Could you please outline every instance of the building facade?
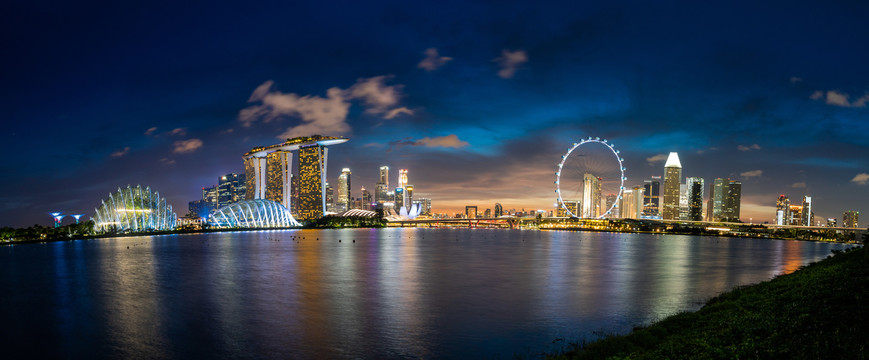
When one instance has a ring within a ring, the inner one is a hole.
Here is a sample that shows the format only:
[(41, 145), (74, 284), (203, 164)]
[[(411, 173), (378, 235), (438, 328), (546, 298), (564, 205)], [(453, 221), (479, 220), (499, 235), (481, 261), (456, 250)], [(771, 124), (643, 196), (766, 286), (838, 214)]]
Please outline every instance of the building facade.
[(669, 155), (665, 165), (665, 169), (663, 189), (663, 209), (662, 218), (666, 220), (678, 220), (680, 205), (679, 203), (682, 168), (677, 152), (671, 152)]
[(857, 228), (859, 227), (858, 223), (859, 219), (859, 212), (854, 210), (844, 211), (842, 219), (843, 219), (842, 226), (846, 228)]

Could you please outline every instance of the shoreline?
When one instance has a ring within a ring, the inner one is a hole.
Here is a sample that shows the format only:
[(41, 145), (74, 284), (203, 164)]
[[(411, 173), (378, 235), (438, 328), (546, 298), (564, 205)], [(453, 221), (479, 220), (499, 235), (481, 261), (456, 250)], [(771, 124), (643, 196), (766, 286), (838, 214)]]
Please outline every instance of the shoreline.
[(548, 359), (604, 359), (713, 358), (866, 358), (866, 345), (869, 341), (869, 314), (862, 301), (869, 292), (869, 253), (864, 245), (838, 251), (824, 259), (801, 267), (792, 273), (780, 275), (763, 282), (738, 287), (720, 294), (709, 300), (698, 310), (678, 313), (646, 326), (636, 326), (629, 333), (608, 335), (592, 341), (582, 340), (566, 344), (567, 348), (555, 353), (543, 354)]
[[(316, 230), (358, 228), (381, 228), (368, 226), (329, 226), (325, 227), (295, 227), (273, 228), (246, 228), (224, 229), (195, 229), (118, 234), (104, 234), (63, 238), (55, 238), (12, 241), (0, 241), (0, 246), (5, 245), (49, 243), (67, 241), (86, 240), (108, 238), (117, 238), (142, 236), (172, 235), (228, 232), (247, 231), (282, 230)], [(556, 231), (627, 233), (660, 235), (678, 235), (735, 238), (781, 240), (802, 241), (847, 244), (862, 244), (862, 241), (837, 241), (774, 237), (748, 236), (737, 234), (699, 234), (687, 232), (665, 232), (634, 230), (624, 231), (617, 231), (602, 229), (578, 228), (535, 228), (522, 230)], [(516, 230), (514, 229), (501, 229), (505, 230)]]

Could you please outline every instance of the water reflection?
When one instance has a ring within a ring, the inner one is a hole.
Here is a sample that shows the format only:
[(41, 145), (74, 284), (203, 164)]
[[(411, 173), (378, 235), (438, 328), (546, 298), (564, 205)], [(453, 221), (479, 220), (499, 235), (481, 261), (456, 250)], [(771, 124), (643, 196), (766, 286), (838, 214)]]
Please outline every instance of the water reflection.
[[(554, 338), (580, 339), (597, 331), (620, 332), (680, 311), (696, 309), (702, 301), (738, 285), (762, 281), (822, 258), (839, 245), (789, 241), (661, 235), (454, 229), (356, 229), (241, 232), (110, 239), (0, 248), (0, 286), (22, 290), (0, 298), (0, 308), (16, 309), (16, 314), (5, 312), (0, 320), (17, 327), (18, 333), (4, 331), (0, 345), (13, 350), (31, 349), (38, 337), (46, 350), (32, 354), (56, 357), (66, 354), (79, 357), (354, 358), (483, 358), (533, 354), (547, 348)], [(26, 325), (35, 320), (39, 327)]]

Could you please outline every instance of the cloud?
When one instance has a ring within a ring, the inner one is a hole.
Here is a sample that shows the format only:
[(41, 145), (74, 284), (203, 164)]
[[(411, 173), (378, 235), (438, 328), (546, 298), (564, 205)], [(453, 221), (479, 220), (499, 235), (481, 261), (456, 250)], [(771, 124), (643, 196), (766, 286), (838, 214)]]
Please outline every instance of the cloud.
[(851, 95), (835, 90), (830, 90), (825, 92), (821, 91), (816, 91), (811, 94), (810, 99), (815, 100), (824, 100), (826, 104), (835, 106), (846, 107), (854, 107), (861, 108), (866, 106), (867, 102), (869, 102), (869, 93), (867, 93), (852, 102), (849, 99)]
[(807, 186), (808, 185), (804, 182), (797, 182), (793, 184), (790, 186), (793, 188), (806, 188)]
[(655, 163), (658, 162), (666, 161), (669, 155), (665, 154), (659, 154), (651, 157), (646, 158), (646, 160), (650, 165)]
[(794, 76), (790, 78), (790, 82), (793, 84), (804, 81), (803, 80), (803, 79), (799, 77)]
[(173, 159), (166, 158), (162, 158), (161, 157), (160, 162), (168, 165), (171, 164), (175, 164), (176, 161)]
[(189, 153), (197, 150), (202, 147), (203, 143), (200, 139), (192, 139), (176, 141), (174, 144), (174, 148), (172, 152), (181, 154), (182, 153)]
[(418, 68), (424, 69), (427, 71), (432, 71), (436, 70), (445, 64), (453, 58), (450, 57), (440, 56), (436, 48), (430, 48), (425, 51), (426, 57), (418, 64)]
[(384, 116), (385, 119), (391, 119), (401, 114), (413, 115), (414, 113), (413, 111), (405, 107), (401, 107), (390, 110)]
[(855, 176), (851, 181), (859, 185), (866, 185), (869, 181), (869, 173), (860, 173)]
[(188, 133), (186, 133), (186, 128), (177, 128), (169, 132), (170, 135), (177, 136), (184, 136)]
[(432, 147), (455, 148), (459, 148), (464, 147), (469, 145), (469, 143), (465, 141), (461, 140), (454, 134), (450, 134), (445, 136), (432, 138), (428, 137), (423, 138), (418, 140), (413, 143), (413, 145), (418, 146)]
[(145, 133), (143, 133), (147, 136), (149, 136), (153, 134), (158, 128), (156, 127), (152, 127), (148, 129), (147, 129)]
[(125, 147), (124, 149), (113, 152), (110, 156), (113, 158), (117, 158), (121, 157), (125, 155), (130, 151), (130, 147)]
[(505, 49), (502, 52), (501, 56), (493, 60), (493, 61), (497, 62), (501, 69), (498, 72), (498, 76), (507, 79), (512, 78), (520, 65), (528, 61), (527, 53), (523, 50), (510, 51)]
[(758, 150), (762, 148), (757, 144), (754, 144), (749, 146), (739, 145), (738, 144), (737, 149), (741, 151), (745, 151)]
[(358, 80), (354, 85), (347, 89), (333, 87), (328, 89), (325, 97), (314, 95), (299, 96), (293, 93), (285, 94), (272, 88), (275, 82), (268, 80), (256, 88), (249, 99), (248, 103), (260, 103), (241, 110), (238, 117), (244, 127), (250, 127), (252, 123), (261, 120), (266, 123), (286, 117), (297, 117), (301, 119), (301, 124), (289, 128), (277, 138), (289, 138), (316, 134), (331, 135), (339, 135), (349, 133), (350, 127), (346, 120), (352, 100), (360, 101), (365, 108), (365, 113), (382, 116), (388, 120), (402, 114), (413, 114), (413, 110), (403, 107), (396, 107), (400, 102), (402, 85), (386, 85), (387, 75)]
[(748, 178), (753, 177), (759, 177), (762, 175), (763, 171), (761, 170), (751, 170), (753, 171), (748, 171), (740, 173), (740, 176)]
[(409, 137), (402, 140), (391, 141), (387, 150), (388, 152), (395, 148), (399, 148), (405, 146), (437, 147), (444, 148), (460, 148), (471, 145), (467, 142), (459, 139), (457, 135), (453, 134), (439, 137), (427, 137), (417, 140), (413, 140)]

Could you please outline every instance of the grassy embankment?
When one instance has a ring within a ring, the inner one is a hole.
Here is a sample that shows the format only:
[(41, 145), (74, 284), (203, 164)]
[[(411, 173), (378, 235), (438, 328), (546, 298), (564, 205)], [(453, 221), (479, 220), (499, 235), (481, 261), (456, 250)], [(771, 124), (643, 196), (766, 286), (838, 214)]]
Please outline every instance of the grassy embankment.
[(713, 359), (761, 358), (768, 359), (869, 359), (869, 252), (863, 247), (841, 253), (787, 275), (780, 276), (762, 283), (738, 288), (713, 298), (701, 310), (674, 315), (647, 327), (634, 329), (629, 335), (612, 336), (586, 344), (574, 344), (572, 349), (562, 354), (551, 355), (551, 359), (682, 359), (686, 358)]

